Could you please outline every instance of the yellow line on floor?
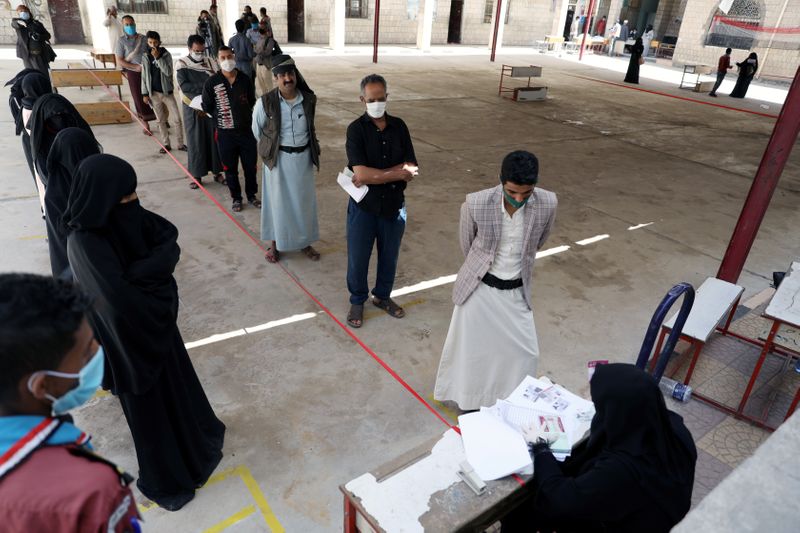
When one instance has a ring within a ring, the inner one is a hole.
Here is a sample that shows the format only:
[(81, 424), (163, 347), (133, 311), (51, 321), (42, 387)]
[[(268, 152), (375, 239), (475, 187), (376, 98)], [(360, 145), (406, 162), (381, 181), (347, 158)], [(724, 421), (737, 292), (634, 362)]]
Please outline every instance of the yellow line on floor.
[(245, 465), (240, 465), (233, 468), (227, 469), (212, 476), (204, 486), (209, 486), (233, 476), (239, 476), (248, 489), (263, 517), (266, 523), (273, 532), (284, 533), (285, 530), (272, 511), (264, 495), (249, 469)]
[(41, 240), (46, 239), (46, 235), (32, 235), (28, 236), (18, 237), (18, 240)]
[[(387, 315), (386, 311), (380, 310), (377, 309), (373, 311), (364, 311), (364, 321), (374, 318), (382, 316)], [(418, 299), (402, 304), (398, 304), (404, 309), (425, 303), (427, 301), (424, 299)]]
[(429, 395), (428, 400), (444, 414), (447, 418), (451, 419), (454, 423), (458, 424), (458, 416), (455, 411), (450, 408), (446, 406), (441, 402), (434, 399), (433, 395)]
[(204, 530), (204, 533), (218, 533), (231, 526), (241, 521), (255, 513), (257, 509), (252, 505), (250, 505), (215, 525), (209, 528)]

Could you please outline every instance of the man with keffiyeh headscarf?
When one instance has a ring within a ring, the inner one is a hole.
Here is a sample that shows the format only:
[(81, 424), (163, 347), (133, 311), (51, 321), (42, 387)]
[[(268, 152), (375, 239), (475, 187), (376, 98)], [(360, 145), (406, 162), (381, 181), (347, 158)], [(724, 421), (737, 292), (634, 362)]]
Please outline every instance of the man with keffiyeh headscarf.
[(253, 114), (252, 130), (258, 141), (258, 151), (263, 161), (262, 185), (263, 195), (261, 226), (261, 239), (271, 243), (266, 256), (267, 261), (274, 263), (280, 259), (279, 251), (301, 250), (310, 260), (317, 261), (321, 255), (310, 245), (319, 239), (314, 167), (319, 168), (320, 147), (316, 135), (314, 118), (315, 114), (316, 96), (297, 69), (293, 59), (286, 54), (273, 57), (272, 70), (276, 87), (261, 97), (256, 103)]

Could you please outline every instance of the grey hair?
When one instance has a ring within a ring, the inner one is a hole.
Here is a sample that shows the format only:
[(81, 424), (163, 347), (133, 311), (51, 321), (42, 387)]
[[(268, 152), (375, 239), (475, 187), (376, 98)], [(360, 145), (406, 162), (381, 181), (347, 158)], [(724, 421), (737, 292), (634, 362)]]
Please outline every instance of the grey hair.
[(365, 93), (365, 88), (368, 84), (375, 83), (379, 83), (384, 86), (384, 90), (387, 90), (387, 83), (384, 77), (380, 75), (376, 74), (370, 74), (363, 78), (360, 84), (360, 90), (362, 97)]

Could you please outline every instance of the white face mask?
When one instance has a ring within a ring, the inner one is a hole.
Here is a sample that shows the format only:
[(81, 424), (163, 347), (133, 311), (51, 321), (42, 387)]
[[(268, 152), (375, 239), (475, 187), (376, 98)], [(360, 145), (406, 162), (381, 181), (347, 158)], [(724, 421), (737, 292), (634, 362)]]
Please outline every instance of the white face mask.
[(231, 72), (236, 68), (236, 64), (235, 60), (231, 59), (228, 59), (220, 62), (221, 69), (227, 72)]
[(191, 53), (190, 51), (190, 56), (193, 60), (198, 61), (202, 61), (204, 57), (204, 53), (200, 52), (196, 52), (192, 51)]
[(366, 104), (367, 114), (371, 117), (376, 119), (382, 117), (385, 113), (386, 106), (386, 102), (371, 102)]

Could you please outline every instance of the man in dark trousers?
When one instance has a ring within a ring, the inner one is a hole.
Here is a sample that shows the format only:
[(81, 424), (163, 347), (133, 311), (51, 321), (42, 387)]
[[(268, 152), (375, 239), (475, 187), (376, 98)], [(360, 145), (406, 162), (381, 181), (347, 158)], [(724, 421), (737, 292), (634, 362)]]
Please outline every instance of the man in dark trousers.
[(147, 51), (147, 40), (144, 35), (137, 33), (135, 20), (130, 15), (126, 15), (122, 19), (124, 33), (115, 44), (116, 64), (122, 68), (123, 73), (127, 79), (132, 98), (139, 118), (145, 123), (145, 134), (152, 135), (148, 122), (155, 119), (155, 114), (150, 106), (144, 102), (141, 90), (142, 82), (142, 57)]
[(712, 97), (717, 97), (716, 92), (726, 77), (728, 70), (733, 68), (731, 64), (731, 57), (732, 49), (727, 47), (725, 54), (720, 57), (718, 62), (717, 77), (715, 84), (709, 94)]
[(360, 99), (366, 108), (366, 112), (350, 124), (347, 130), (346, 149), (349, 168), (354, 172), (353, 183), (358, 187), (366, 185), (370, 188), (360, 203), (350, 198), (347, 213), (348, 260), (347, 281), (351, 305), (347, 320), (352, 328), (362, 327), (364, 302), (369, 298), (368, 269), (372, 249), (376, 242), (378, 250), (377, 279), (373, 291), (373, 304), (396, 318), (402, 318), (406, 312), (390, 298), (394, 281), (401, 242), (406, 222), (404, 191), (407, 185), (417, 174), (417, 162), (408, 128), (402, 120), (385, 112), (388, 93), (386, 80), (375, 73), (362, 79)]
[(36, 69), (47, 75), (50, 62), (55, 59), (55, 55), (48, 41), (52, 37), (42, 23), (34, 18), (28, 7), (22, 3), (16, 8), (17, 18), (12, 19), (11, 26), (17, 32), (16, 54), (23, 61), (25, 68)]
[(218, 60), (222, 70), (210, 77), (205, 83), (202, 94), (202, 106), (204, 111), (212, 116), (215, 124), (218, 149), (232, 199), (232, 210), (238, 212), (242, 210), (242, 193), (238, 175), (238, 164), (241, 159), (245, 180), (245, 192), (249, 203), (257, 208), (261, 208), (261, 202), (257, 197), (257, 143), (251, 132), (252, 122), (252, 110), (255, 103), (255, 94), (253, 85), (249, 77), (237, 69), (234, 52), (230, 47), (220, 46), (218, 53)]
[(64, 533), (82, 531), (106, 531), (116, 533), (132, 533), (141, 531), (136, 503), (128, 485), (133, 479), (111, 463), (93, 453), (90, 438), (72, 423), (68, 412), (86, 402), (94, 395), (103, 377), (104, 355), (86, 318), (91, 302), (88, 297), (65, 281), (31, 274), (1, 274), (0, 279), (0, 527), (3, 531)]

